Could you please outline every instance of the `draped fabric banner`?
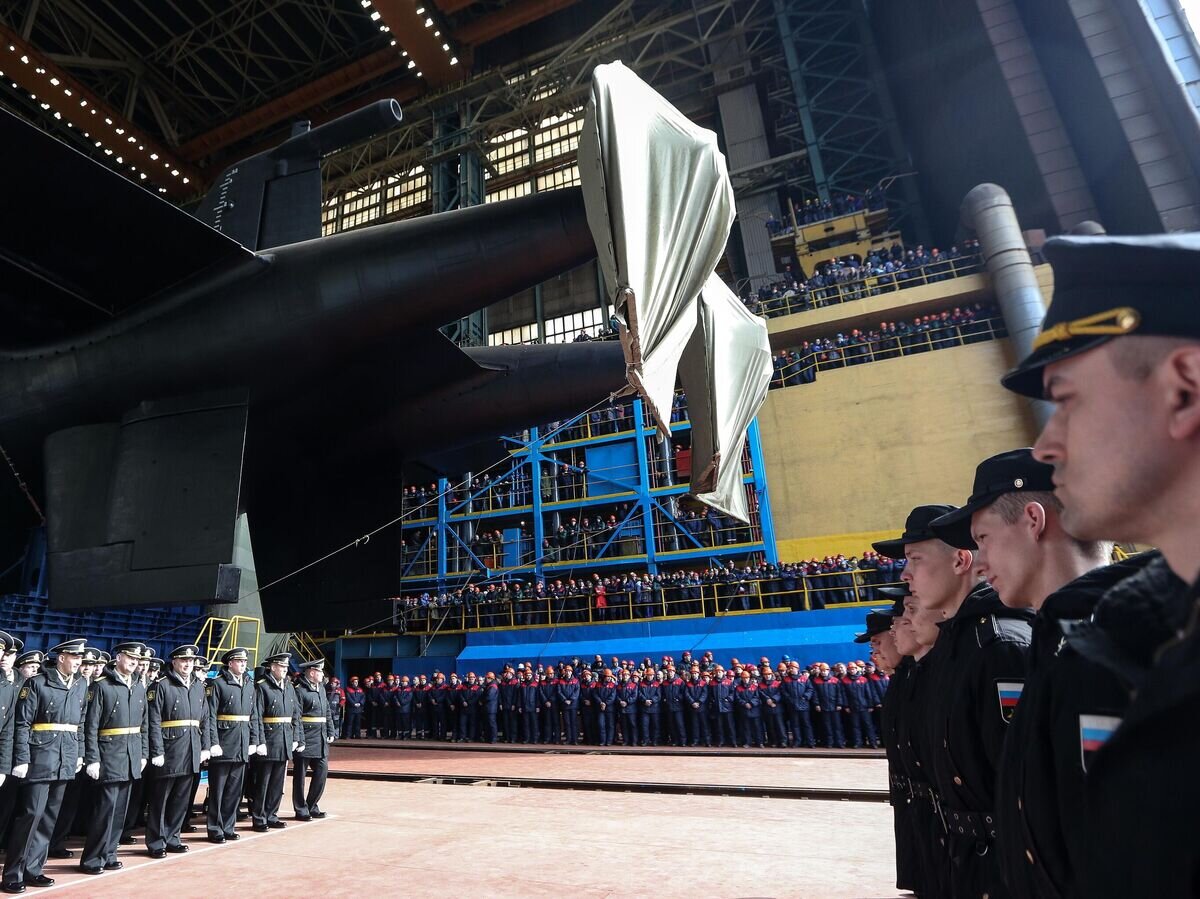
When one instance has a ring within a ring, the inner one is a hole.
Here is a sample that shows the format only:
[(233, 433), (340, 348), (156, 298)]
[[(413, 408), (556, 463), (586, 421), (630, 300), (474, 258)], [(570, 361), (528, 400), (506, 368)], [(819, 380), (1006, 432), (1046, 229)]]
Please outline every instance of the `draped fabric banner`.
[(687, 397), (692, 439), (691, 494), (706, 505), (748, 524), (749, 516), (741, 462), (747, 430), (766, 397), (773, 368), (765, 321), (751, 313), (715, 273), (710, 276), (698, 299), (698, 324), (682, 356), (678, 374)]
[(642, 395), (661, 433), (669, 436), (670, 411), (679, 360), (697, 323), (697, 296), (722, 255), (734, 217), (734, 199), (724, 159), (714, 132), (696, 126), (624, 65), (618, 62), (596, 67), (577, 155), (588, 221), (595, 240), (601, 272), (620, 321), (629, 382)]
[(587, 219), (596, 244), (601, 272), (617, 313), (630, 387), (641, 395), (662, 435), (670, 437), (670, 414), (677, 378), (687, 394), (693, 455), (691, 495), (727, 515), (748, 523), (749, 512), (742, 476), (741, 458), (748, 428), (766, 396), (773, 367), (765, 322), (751, 314), (714, 271), (725, 247), (735, 214), (733, 192), (715, 133), (695, 125), (619, 62), (595, 68), (578, 155)]

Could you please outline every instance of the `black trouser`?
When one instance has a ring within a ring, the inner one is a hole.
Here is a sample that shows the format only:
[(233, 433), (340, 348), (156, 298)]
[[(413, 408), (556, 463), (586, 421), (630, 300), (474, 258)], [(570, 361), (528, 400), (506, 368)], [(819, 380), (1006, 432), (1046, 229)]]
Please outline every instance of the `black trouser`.
[(348, 738), (357, 738), (360, 736), (362, 715), (361, 710), (351, 710), (346, 713), (345, 720), (345, 726), (343, 732), (343, 737)]
[(743, 746), (763, 744), (762, 723), (761, 717), (757, 716), (752, 717), (744, 713), (738, 715), (739, 741)]
[(705, 712), (704, 708), (698, 709), (690, 708), (687, 711), (688, 716), (691, 741), (692, 746), (699, 746), (703, 741), (707, 746), (711, 744), (706, 725)]
[(637, 714), (636, 709), (629, 710), (627, 706), (627, 710), (622, 712), (621, 718), (623, 745), (628, 746), (635, 746), (638, 742)]
[(15, 807), (18, 791), (18, 787), (22, 782), (18, 779), (8, 776), (0, 787), (0, 846), (6, 845), (14, 818)]
[[(324, 792), (328, 771), (328, 760), (320, 758), (306, 758), (300, 753), (294, 753), (293, 758), (293, 772), (292, 795), (293, 806), (296, 816), (301, 818), (310, 816), (314, 810), (319, 810), (319, 802)], [(306, 793), (306, 781), (310, 775), (311, 780)]]
[(285, 760), (272, 760), (259, 757), (256, 766), (256, 787), (251, 807), (254, 826), (261, 827), (279, 820), (278, 813), (281, 802), (287, 764)]
[(72, 780), (67, 782), (53, 832), (50, 840), (49, 851), (54, 852), (60, 852), (65, 849), (65, 844), (73, 829), (80, 802), (80, 795), (86, 785), (81, 780), (87, 776), (81, 772)]
[(787, 738), (784, 724), (783, 709), (779, 706), (765, 710), (764, 722), (768, 740), (780, 747), (787, 746)]
[(577, 709), (572, 705), (570, 706), (564, 706), (562, 710), (564, 737), (567, 745), (576, 745), (578, 741), (578, 722)]
[(504, 724), (504, 733), (505, 741), (509, 743), (517, 743), (520, 737), (520, 728), (519, 723), (520, 719), (520, 715), (515, 708), (510, 708), (505, 711), (503, 716)]
[(600, 710), (596, 718), (597, 724), (598, 745), (603, 746), (611, 746), (615, 733), (615, 712), (610, 706), (609, 708)]
[(142, 816), (145, 808), (145, 788), (146, 780), (143, 773), (143, 778), (137, 780), (132, 783), (128, 805), (121, 833), (121, 839), (132, 839), (132, 832)]
[(733, 711), (718, 711), (715, 724), (716, 742), (720, 745), (736, 746), (738, 741), (735, 726), (735, 720)]
[(210, 837), (227, 836), (235, 832), (237, 811), (242, 795), (247, 763), (214, 761), (210, 760), (209, 766), (207, 812), (207, 832)]
[(437, 740), (444, 740), (448, 738), (447, 727), (447, 713), (445, 707), (439, 703), (433, 706), (433, 721), (431, 738)]
[(398, 712), (397, 738), (404, 740), (410, 739), (412, 735), (412, 716), (411, 712)]
[(498, 735), (497, 712), (489, 710), (485, 713), (484, 723), (486, 728), (486, 733), (481, 734), (481, 741), (493, 743), (497, 742)]
[(667, 711), (671, 739), (676, 747), (687, 745), (687, 733), (686, 729), (683, 709), (682, 708), (672, 708)]
[(461, 741), (474, 741), (477, 737), (477, 710), (473, 707), (469, 707), (460, 711), (457, 738)]
[(539, 737), (537, 715), (537, 710), (535, 706), (521, 712), (521, 739), (523, 743), (530, 744), (535, 744), (539, 742)]
[(146, 830), (146, 846), (148, 850), (155, 851), (180, 844), (180, 834), (188, 814), (193, 778), (191, 772), (174, 775), (152, 775), (149, 781), (150, 802)]
[(793, 745), (798, 747), (802, 744), (813, 748), (816, 744), (815, 736), (811, 721), (811, 712), (806, 709), (802, 710), (789, 708), (787, 713), (792, 735)]
[(641, 745), (649, 746), (659, 745), (661, 739), (660, 732), (660, 715), (649, 711), (645, 706), (639, 709), (638, 726), (641, 737)]
[(544, 707), (540, 710), (541, 718), (541, 742), (548, 744), (558, 744), (558, 714), (556, 709), (552, 706), (548, 708)]
[(80, 863), (81, 867), (94, 870), (117, 861), (117, 851), (131, 792), (132, 781), (97, 783), (92, 792), (95, 801), (90, 813), (88, 832)]
[(66, 786), (70, 781), (20, 783), (16, 805), (16, 816), (13, 821), (6, 850), (3, 879), (4, 886), (23, 884), (26, 879), (41, 875)]

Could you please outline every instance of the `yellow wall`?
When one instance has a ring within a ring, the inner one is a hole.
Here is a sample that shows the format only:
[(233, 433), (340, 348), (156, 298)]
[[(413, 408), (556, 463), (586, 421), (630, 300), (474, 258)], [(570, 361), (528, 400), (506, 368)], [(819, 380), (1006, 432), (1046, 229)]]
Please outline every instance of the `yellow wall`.
[(771, 504), (781, 558), (791, 560), (835, 553), (860, 554), (872, 541), (897, 534), (912, 506), (925, 503), (961, 503), (969, 496), (975, 465), (986, 456), (1031, 443), (1036, 434), (1027, 401), (1001, 388), (997, 379), (1015, 363), (1007, 339), (975, 344), (819, 373), (815, 383), (771, 391), (758, 417), (766, 463)]

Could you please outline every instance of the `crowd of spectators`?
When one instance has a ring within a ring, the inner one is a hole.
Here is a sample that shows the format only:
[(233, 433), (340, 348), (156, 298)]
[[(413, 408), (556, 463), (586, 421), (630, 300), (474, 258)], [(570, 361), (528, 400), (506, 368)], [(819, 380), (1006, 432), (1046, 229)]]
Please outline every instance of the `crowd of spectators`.
[(865, 331), (855, 329), (804, 342), (800, 346), (773, 355), (774, 371), (770, 385), (772, 389), (814, 382), (819, 370), (851, 366), (1004, 337), (1006, 332), (1000, 310), (992, 304), (975, 304), (915, 317), (910, 321), (881, 322), (878, 328)]
[(741, 611), (801, 611), (877, 599), (879, 586), (896, 583), (905, 564), (867, 551), (861, 557), (840, 555), (780, 564), (752, 562), (739, 567), (730, 561), (724, 568), (688, 569), (660, 573), (636, 572), (551, 579), (508, 578), (439, 592), (427, 591), (394, 598), (397, 625), (407, 630), (456, 630), (626, 621), (684, 615), (712, 616)]
[(760, 288), (755, 296), (746, 299), (747, 306), (754, 313), (770, 318), (828, 306), (938, 281), (946, 280), (976, 271), (980, 262), (980, 248), (977, 240), (971, 239), (944, 252), (937, 248), (927, 249), (922, 244), (907, 248), (898, 243), (871, 251), (865, 259), (853, 254), (820, 263), (812, 276), (805, 280), (787, 277)]
[[(797, 225), (802, 226), (828, 220), (846, 215), (868, 210), (881, 210), (887, 208), (886, 196), (882, 190), (876, 187), (872, 187), (862, 194), (836, 193), (826, 200), (815, 198), (806, 199), (803, 204), (788, 200)], [(791, 233), (793, 229), (788, 216), (784, 215), (785, 221), (780, 221), (771, 214), (766, 221), (766, 228), (772, 238), (781, 235)]]
[(801, 747), (857, 748), (879, 747), (879, 715), (889, 678), (868, 661), (802, 663), (785, 654), (776, 666), (767, 656), (744, 664), (735, 657), (724, 667), (707, 651), (698, 659), (685, 650), (678, 660), (669, 655), (656, 662), (647, 657), (639, 663), (614, 656), (607, 664), (598, 653), (590, 663), (577, 658), (556, 663), (509, 662), (497, 673), (457, 673), (352, 675), (345, 689), (335, 679), (330, 686), (331, 706), (341, 710), (343, 736), (469, 742), (567, 745)]

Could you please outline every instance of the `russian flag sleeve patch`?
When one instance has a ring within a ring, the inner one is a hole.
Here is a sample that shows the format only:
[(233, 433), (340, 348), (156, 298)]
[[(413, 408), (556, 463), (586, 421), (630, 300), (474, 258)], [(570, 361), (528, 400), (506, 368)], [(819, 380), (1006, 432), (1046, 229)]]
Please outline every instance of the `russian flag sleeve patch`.
[(1080, 714), (1079, 721), (1081, 756), (1081, 767), (1086, 772), (1095, 755), (1113, 734), (1122, 721), (1120, 717), (1106, 715)]
[(1010, 722), (1016, 710), (1024, 685), (1022, 681), (997, 681), (996, 686), (1000, 712), (1002, 718), (1005, 723)]

